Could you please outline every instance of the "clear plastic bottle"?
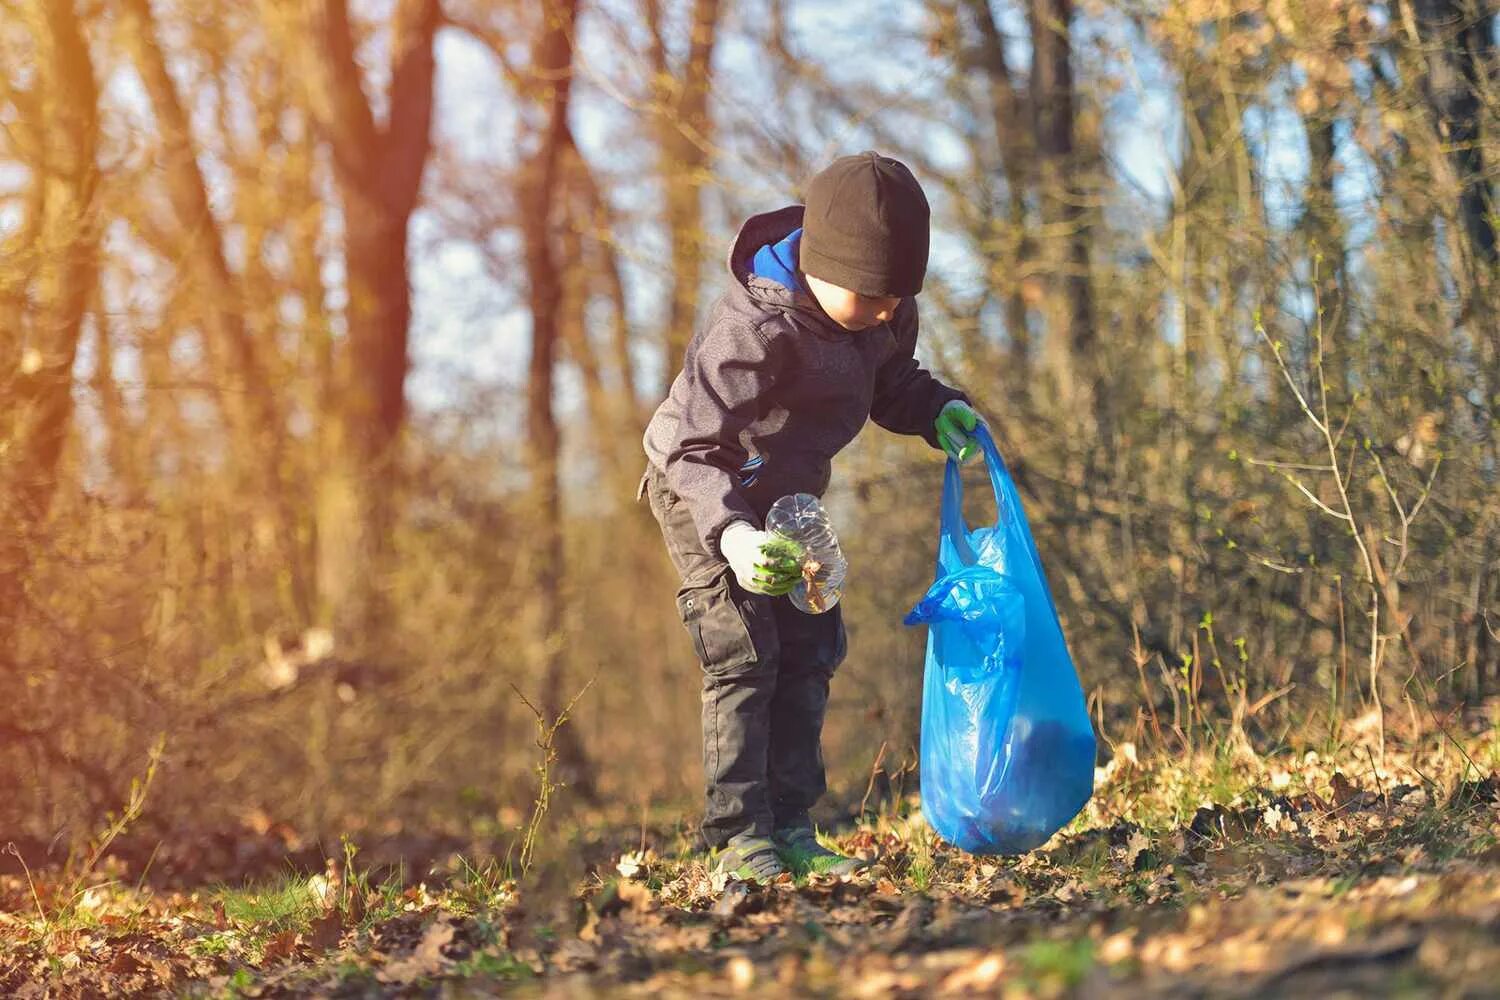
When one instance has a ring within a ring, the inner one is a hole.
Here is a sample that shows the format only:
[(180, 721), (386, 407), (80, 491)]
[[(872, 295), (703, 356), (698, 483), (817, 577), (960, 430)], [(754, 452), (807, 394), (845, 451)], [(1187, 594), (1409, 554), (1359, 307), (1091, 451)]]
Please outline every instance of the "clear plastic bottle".
[(782, 497), (773, 505), (766, 519), (766, 530), (774, 535), (797, 542), (804, 549), (803, 579), (789, 595), (795, 607), (806, 613), (820, 615), (839, 603), (847, 571), (847, 562), (834, 533), (826, 511), (817, 497), (805, 492)]

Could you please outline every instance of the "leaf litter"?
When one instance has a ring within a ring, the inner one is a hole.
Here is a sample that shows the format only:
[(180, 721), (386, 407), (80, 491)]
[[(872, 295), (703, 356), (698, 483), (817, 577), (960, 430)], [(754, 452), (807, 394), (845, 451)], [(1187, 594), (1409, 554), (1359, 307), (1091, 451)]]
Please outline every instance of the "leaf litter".
[(1500, 741), (1493, 726), (1459, 740), (1447, 737), (1375, 755), (1357, 742), (1328, 753), (1147, 755), (1121, 744), (1098, 774), (1096, 798), (1080, 818), (1040, 850), (1019, 858), (974, 858), (935, 840), (913, 801), (903, 800), (832, 839), (840, 849), (873, 861), (867, 871), (847, 878), (813, 877), (760, 888), (715, 875), (678, 834), (615, 830), (639, 842), (594, 859), (558, 898), (501, 878), (476, 888), (473, 877), (372, 890), (346, 881), (335, 869), (247, 900), (215, 890), (157, 892), (116, 881), (92, 887), (64, 918), (42, 919), (35, 904), (46, 888), (0, 875), (0, 994), (30, 997), (89, 995), (296, 996), (634, 995), (639, 996), (1163, 996), (1486, 995), (1500, 976)]

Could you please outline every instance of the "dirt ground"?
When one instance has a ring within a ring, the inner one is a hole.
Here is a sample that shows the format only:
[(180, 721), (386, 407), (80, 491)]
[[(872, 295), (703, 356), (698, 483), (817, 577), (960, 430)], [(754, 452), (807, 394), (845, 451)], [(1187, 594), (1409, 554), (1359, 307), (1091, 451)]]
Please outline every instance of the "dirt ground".
[(447, 876), (376, 884), (357, 859), (254, 884), (167, 891), (94, 875), (65, 907), (56, 879), (43, 872), (0, 880), (0, 993), (21, 997), (119, 996), (159, 992), (198, 996), (768, 996), (1243, 997), (1500, 996), (1500, 782), (1494, 771), (1499, 745), (1492, 727), (1458, 741), (1445, 735), (1377, 756), (1368, 745), (1260, 756), (1244, 750), (1140, 759), (1128, 744), (1116, 747), (1088, 810), (1043, 849), (1019, 858), (977, 858), (947, 847), (924, 824), (914, 801), (902, 801), (827, 841), (873, 860), (867, 872), (842, 880), (813, 877), (757, 888), (715, 876), (681, 835), (605, 826), (557, 837), (552, 883), (541, 869), (517, 880), (500, 865), (449, 861)]

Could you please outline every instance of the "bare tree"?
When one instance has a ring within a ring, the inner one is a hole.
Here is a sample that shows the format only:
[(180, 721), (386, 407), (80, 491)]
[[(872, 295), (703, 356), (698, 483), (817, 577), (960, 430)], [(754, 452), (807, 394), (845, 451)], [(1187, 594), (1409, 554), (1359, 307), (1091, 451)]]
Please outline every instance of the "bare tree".
[(653, 74), (652, 102), (659, 145), (659, 166), (672, 261), (671, 291), (665, 341), (665, 380), (670, 381), (679, 368), (695, 323), (705, 252), (702, 222), (702, 191), (710, 164), (712, 122), (708, 113), (708, 98), (711, 88), (713, 55), (718, 36), (721, 0), (692, 0), (689, 45), (680, 65), (674, 66), (664, 37), (661, 0), (644, 0), (644, 11), (650, 35), (650, 64)]
[[(150, 0), (121, 0), (122, 22), (126, 44), (151, 102), (161, 149), (163, 182), (181, 231), (173, 255), (194, 278), (193, 304), (213, 336), (209, 348), (223, 359), (217, 367), (225, 373), (226, 390), (219, 394), (236, 441), (229, 453), (240, 467), (246, 491), (274, 509), (275, 541), (279, 557), (288, 569), (298, 616), (304, 619), (312, 612), (294, 539), (296, 516), (283, 483), (286, 444), (279, 390), (268, 376), (276, 341), (271, 337), (257, 337), (246, 320), (252, 302), (241, 277), (232, 272), (226, 257), (222, 229), (210, 207), (207, 185), (198, 161), (198, 149), (178, 87), (168, 70)], [(249, 240), (246, 271), (260, 270), (258, 243)], [(264, 228), (263, 219), (247, 218), (247, 228)]]
[(70, 432), (73, 408), (72, 373), (83, 321), (96, 276), (99, 233), (96, 200), (99, 178), (96, 155), (99, 140), (98, 91), (88, 45), (72, 0), (34, 0), (24, 8), (36, 52), (34, 84), (28, 92), (8, 82), (4, 90), (28, 112), (22, 153), (30, 174), (27, 216), (7, 249), (24, 258), (24, 286), (16, 291), (27, 306), (20, 328), (0, 331), (7, 341), (3, 355), (12, 361), (0, 374), (0, 391), (8, 402), (0, 416), (0, 508), (9, 526), (0, 542), (0, 666), (13, 655), (33, 537), (47, 515), (56, 488), (59, 462)]
[[(562, 498), (559, 479), (560, 442), (554, 406), (554, 377), (559, 346), (568, 324), (565, 267), (559, 256), (566, 242), (559, 239), (559, 231), (567, 225), (563, 184), (571, 142), (569, 119), (578, 0), (558, 0), (547, 4), (531, 60), (532, 75), (542, 89), (543, 123), (534, 148), (523, 164), (520, 185), (521, 218), (532, 329), (527, 396), (527, 442), (531, 487), (531, 508), (535, 512), (534, 577), (536, 632), (542, 659), (543, 710), (550, 720), (558, 717), (566, 705), (565, 677), (566, 659), (560, 646), (564, 635)], [(577, 734), (570, 726), (556, 750), (568, 783), (587, 796), (592, 794), (591, 778)]]
[(1473, 253), (1487, 265), (1495, 264), (1497, 257), (1492, 184), (1485, 168), (1485, 150), (1481, 122), (1481, 109), (1494, 63), (1495, 8), (1488, 0), (1403, 0), (1415, 13), (1417, 31), (1423, 43), (1427, 66), (1426, 91), (1458, 185), (1457, 213)]
[(378, 122), (364, 91), (346, 0), (306, 0), (311, 51), (309, 88), (311, 109), (330, 147), (342, 210), (347, 281), (347, 340), (333, 367), (334, 414), (328, 416), (325, 442), (326, 476), (320, 492), (318, 518), (318, 580), (323, 613), (355, 634), (368, 635), (384, 621), (381, 604), (393, 516), (393, 491), (405, 405), (410, 305), (407, 233), (430, 151), (435, 68), (434, 37), (442, 18), (438, 0), (398, 0), (389, 23), (390, 80), (384, 103), (389, 108), (385, 122)]
[(1107, 391), (1099, 364), (1090, 259), (1090, 213), (1085, 211), (1080, 157), (1075, 150), (1075, 99), (1072, 60), (1073, 0), (1031, 0), (1029, 9), (1033, 60), (1030, 85), (1040, 209), (1039, 243), (1048, 257), (1053, 291), (1051, 334), (1062, 339), (1058, 354), (1068, 362), (1069, 380), (1081, 390), (1083, 406), (1092, 419), (1091, 431), (1104, 437), (1110, 434)]
[(1027, 91), (1017, 79), (1006, 55), (1005, 43), (989, 0), (965, 0), (979, 36), (975, 59), (985, 74), (996, 145), (1003, 172), (1008, 213), (1003, 222), (1005, 230), (998, 241), (1004, 249), (997, 257), (1010, 260), (1009, 266), (996, 266), (995, 280), (1006, 283), (1004, 304), (1006, 333), (1010, 347), (1011, 382), (1023, 396), (1030, 386), (1031, 343), (1027, 303), (1022, 289), (1030, 268), (1033, 241), (1029, 233), (1027, 199), (1036, 181), (1034, 164), (1035, 154)]

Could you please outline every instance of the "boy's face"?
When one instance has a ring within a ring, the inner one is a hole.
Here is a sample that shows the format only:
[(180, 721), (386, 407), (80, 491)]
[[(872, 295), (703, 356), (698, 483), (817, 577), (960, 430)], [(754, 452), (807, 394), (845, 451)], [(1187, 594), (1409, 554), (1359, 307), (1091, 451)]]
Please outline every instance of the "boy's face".
[(870, 297), (822, 280), (804, 272), (804, 277), (812, 293), (828, 316), (845, 329), (852, 332), (857, 332), (889, 321), (902, 300), (898, 297)]

